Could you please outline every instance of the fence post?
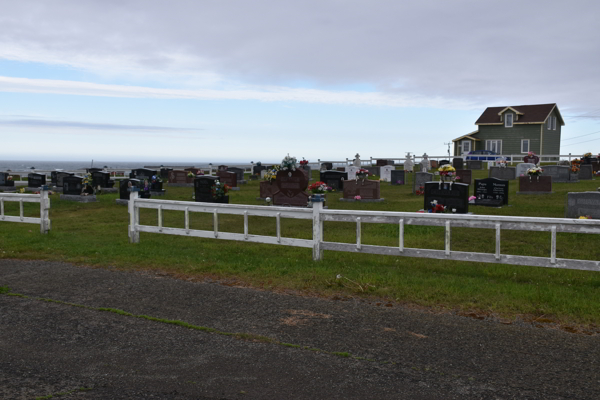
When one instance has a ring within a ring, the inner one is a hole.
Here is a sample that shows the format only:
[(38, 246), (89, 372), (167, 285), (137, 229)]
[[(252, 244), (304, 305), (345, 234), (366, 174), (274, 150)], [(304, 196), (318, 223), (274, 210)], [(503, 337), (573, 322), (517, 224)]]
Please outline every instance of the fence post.
[(51, 223), (49, 218), (50, 200), (48, 196), (48, 186), (42, 186), (40, 193), (40, 230), (42, 234), (47, 234), (51, 227)]
[(321, 243), (323, 239), (322, 229), (323, 223), (321, 220), (320, 214), (323, 208), (323, 203), (325, 200), (325, 195), (313, 195), (311, 198), (312, 202), (313, 218), (313, 260), (318, 261), (322, 260), (323, 256), (323, 251), (321, 248)]
[(129, 232), (130, 243), (139, 243), (140, 238), (139, 237), (139, 233), (135, 227), (139, 222), (136, 217), (135, 206), (135, 202), (138, 198), (139, 188), (132, 187), (128, 190), (130, 190), (130, 198), (128, 204), (128, 209), (130, 217)]

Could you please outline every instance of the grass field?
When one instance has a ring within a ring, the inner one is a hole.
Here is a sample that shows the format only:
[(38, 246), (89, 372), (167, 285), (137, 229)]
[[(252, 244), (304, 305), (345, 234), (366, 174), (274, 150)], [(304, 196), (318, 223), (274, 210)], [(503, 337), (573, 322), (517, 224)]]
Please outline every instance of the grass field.
[[(360, 297), (374, 301), (382, 300), (475, 314), (492, 314), (512, 320), (518, 315), (545, 321), (593, 326), (600, 325), (600, 273), (593, 272), (449, 261), (325, 251), (324, 261), (313, 262), (311, 249), (142, 233), (140, 244), (130, 244), (127, 235), (128, 215), (126, 207), (115, 204), (116, 194), (99, 195), (97, 203), (83, 204), (63, 201), (55, 194), (50, 197), (52, 229), (48, 235), (40, 235), (38, 225), (0, 222), (0, 258), (56, 260), (101, 267), (114, 267), (125, 270), (152, 269), (191, 279), (211, 278), (273, 290), (291, 290), (339, 298)], [(567, 191), (597, 191), (600, 179), (570, 184), (553, 184), (554, 193), (546, 195), (516, 195), (517, 181), (510, 182), (509, 206), (500, 208), (470, 207), (470, 211), (477, 214), (541, 217), (563, 217)], [(328, 208), (413, 212), (423, 208), (423, 197), (411, 194), (412, 183), (409, 176), (407, 185), (397, 186), (381, 183), (381, 195), (386, 201), (379, 203), (347, 203), (339, 201), (341, 193), (330, 193), (327, 197)], [(502, 254), (550, 256), (550, 233), (507, 231), (502, 235)], [(557, 234), (557, 258), (600, 260), (600, 238), (596, 235), (574, 234)], [(494, 230), (454, 228), (452, 232), (452, 250), (494, 253)], [(444, 249), (443, 227), (405, 226), (405, 247)], [(362, 240), (363, 244), (397, 245), (398, 227), (384, 224), (362, 224)], [(324, 234), (327, 241), (355, 243), (355, 223), (325, 223)], [(259, 181), (250, 181), (239, 190), (230, 192), (230, 203), (265, 205), (258, 199)], [(282, 236), (311, 239), (311, 221), (282, 219)], [(250, 234), (276, 235), (275, 218), (249, 217)], [(243, 216), (220, 216), (219, 231), (243, 232)], [(167, 187), (165, 199), (192, 201), (193, 188)], [(212, 230), (212, 215), (192, 214), (190, 228)], [(164, 211), (163, 226), (183, 227), (183, 212)], [(156, 212), (140, 210), (142, 224), (157, 224)], [(39, 217), (39, 206), (25, 203), (25, 216)], [(18, 204), (6, 202), (5, 208), (7, 215), (18, 215)], [(473, 178), (487, 178), (487, 170), (475, 171)]]

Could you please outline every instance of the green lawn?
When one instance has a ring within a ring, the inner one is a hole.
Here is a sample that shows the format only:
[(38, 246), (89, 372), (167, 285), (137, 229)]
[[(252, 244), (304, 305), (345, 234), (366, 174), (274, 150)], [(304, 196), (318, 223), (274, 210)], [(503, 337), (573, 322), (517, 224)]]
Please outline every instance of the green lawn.
[[(557, 321), (566, 324), (600, 324), (600, 274), (594, 272), (450, 261), (326, 251), (322, 262), (313, 262), (311, 249), (142, 233), (140, 244), (130, 244), (127, 235), (128, 216), (127, 207), (115, 204), (116, 194), (101, 194), (97, 203), (82, 204), (63, 201), (56, 194), (51, 196), (51, 232), (41, 236), (38, 225), (0, 222), (0, 258), (43, 259), (125, 269), (155, 269), (182, 276), (200, 279), (207, 276), (275, 290), (289, 289), (326, 296), (361, 296), (429, 307), (457, 310), (461, 312), (494, 313), (509, 319), (521, 314)], [(497, 208), (471, 207), (470, 211), (477, 214), (541, 217), (563, 217), (567, 191), (595, 191), (600, 184), (600, 179), (570, 184), (555, 184), (551, 195), (516, 195), (517, 181), (510, 181), (509, 207)], [(409, 173), (407, 185), (397, 186), (381, 183), (382, 203), (348, 203), (339, 201), (340, 193), (329, 193), (327, 199), (328, 208), (412, 212), (423, 208), (423, 197), (411, 194), (412, 180)], [(503, 231), (502, 236), (502, 254), (550, 256), (550, 233)], [(557, 258), (600, 260), (600, 239), (596, 235), (558, 234), (557, 239)], [(452, 250), (494, 253), (494, 230), (456, 228), (452, 232)], [(443, 227), (405, 226), (405, 247), (444, 249)], [(398, 226), (382, 224), (362, 224), (362, 243), (397, 246)], [(355, 243), (355, 223), (325, 223), (324, 234), (327, 241)], [(258, 198), (258, 181), (250, 181), (239, 190), (230, 192), (230, 203), (264, 205)], [(311, 221), (282, 219), (282, 237), (311, 238)], [(275, 218), (249, 217), (250, 234), (276, 235)], [(219, 231), (243, 232), (243, 216), (219, 216)], [(193, 188), (167, 188), (165, 199), (192, 201)], [(212, 230), (212, 215), (191, 214), (190, 228)], [(183, 227), (183, 212), (164, 211), (164, 226)], [(140, 210), (142, 224), (157, 224), (156, 211)], [(39, 206), (25, 203), (25, 216), (39, 216)], [(6, 202), (5, 208), (8, 215), (18, 215), (18, 204)], [(487, 170), (474, 171), (474, 178), (487, 178)]]

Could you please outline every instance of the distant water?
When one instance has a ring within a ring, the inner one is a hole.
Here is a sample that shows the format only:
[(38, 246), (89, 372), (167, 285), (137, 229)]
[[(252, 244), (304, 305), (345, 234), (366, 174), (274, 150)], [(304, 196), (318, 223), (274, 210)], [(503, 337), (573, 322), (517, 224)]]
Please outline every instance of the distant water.
[[(104, 168), (105, 166), (112, 169), (123, 169), (128, 170), (138, 168), (142, 168), (146, 166), (153, 167), (159, 167), (162, 165), (166, 167), (188, 167), (209, 168), (208, 163), (189, 162), (158, 162), (154, 161), (150, 162), (133, 162), (111, 161), (94, 161), (93, 164), (89, 161), (42, 161), (20, 160), (0, 160), (0, 171), (22, 171), (31, 169), (32, 166), (37, 170), (43, 171), (64, 170), (68, 171), (73, 170), (78, 170), (92, 167), (97, 168)], [(214, 166), (224, 164), (233, 167), (233, 166), (248, 165), (249, 163), (244, 164), (238, 163), (230, 163), (224, 162), (222, 163), (213, 163)]]

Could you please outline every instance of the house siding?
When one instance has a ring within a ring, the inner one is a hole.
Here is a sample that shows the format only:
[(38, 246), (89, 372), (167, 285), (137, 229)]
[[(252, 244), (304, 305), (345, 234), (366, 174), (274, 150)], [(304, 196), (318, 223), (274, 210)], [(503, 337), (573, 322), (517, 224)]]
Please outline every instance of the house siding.
[(547, 119), (543, 125), (543, 148), (540, 154), (545, 154), (560, 155), (560, 146), (561, 132), (560, 117), (559, 119), (555, 110), (550, 115), (550, 117), (557, 117), (556, 130), (547, 130)]
[[(485, 142), (488, 140), (502, 140), (502, 154), (521, 154), (521, 139), (530, 139), (530, 150), (539, 153), (540, 151), (540, 124), (529, 124), (527, 125), (515, 125), (511, 128), (505, 128), (504, 125), (485, 125), (479, 126), (479, 133), (475, 135), (481, 141), (476, 143), (477, 149), (485, 149)], [(546, 141), (546, 135), (544, 135), (544, 141)]]

